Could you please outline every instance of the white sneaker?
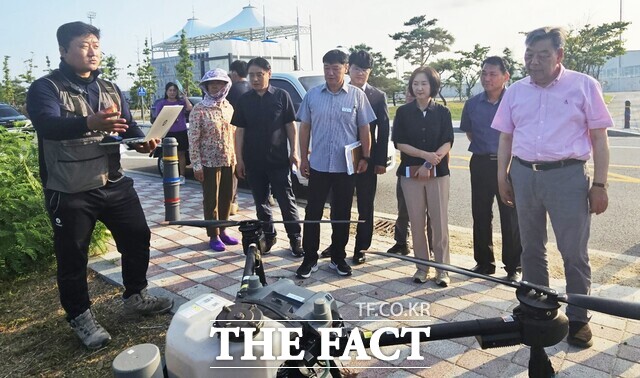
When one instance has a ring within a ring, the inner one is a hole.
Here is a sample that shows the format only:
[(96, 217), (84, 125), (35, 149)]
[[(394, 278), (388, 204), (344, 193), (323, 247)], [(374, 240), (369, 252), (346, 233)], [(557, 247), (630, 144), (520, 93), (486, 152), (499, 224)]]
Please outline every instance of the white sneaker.
[(179, 176), (179, 183), (180, 185), (184, 185), (186, 183), (186, 179), (185, 176), (181, 176), (183, 175)]
[(99, 349), (105, 346), (111, 341), (111, 337), (107, 331), (98, 323), (90, 309), (87, 309), (86, 311), (69, 322), (71, 327), (86, 347), (90, 349)]
[(416, 283), (426, 283), (429, 279), (429, 270), (425, 271), (420, 269), (419, 268), (413, 276), (413, 281)]
[(438, 272), (436, 277), (435, 282), (438, 286), (445, 287), (449, 286), (450, 280), (450, 279), (447, 271), (441, 271), (439, 272)]

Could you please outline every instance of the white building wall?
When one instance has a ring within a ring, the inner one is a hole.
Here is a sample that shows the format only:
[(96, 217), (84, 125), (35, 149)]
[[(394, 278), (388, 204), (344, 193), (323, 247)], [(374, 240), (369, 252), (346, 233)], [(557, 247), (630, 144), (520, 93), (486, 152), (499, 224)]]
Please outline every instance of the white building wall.
[(640, 50), (629, 50), (624, 56), (613, 58), (606, 62), (601, 71), (599, 79), (602, 85), (604, 92), (640, 91)]

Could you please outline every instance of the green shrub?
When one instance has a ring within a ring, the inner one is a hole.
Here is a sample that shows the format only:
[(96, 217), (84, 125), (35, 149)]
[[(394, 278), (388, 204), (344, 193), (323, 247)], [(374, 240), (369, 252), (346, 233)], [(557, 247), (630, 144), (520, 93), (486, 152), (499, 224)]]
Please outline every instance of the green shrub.
[[(38, 174), (38, 154), (34, 134), (10, 132), (0, 126), (0, 277), (15, 277), (32, 271), (55, 262), (53, 244), (53, 235), (49, 219), (44, 204), (42, 188)], [(99, 224), (94, 232), (90, 249), (94, 252), (107, 250), (105, 242), (110, 237), (103, 224)]]

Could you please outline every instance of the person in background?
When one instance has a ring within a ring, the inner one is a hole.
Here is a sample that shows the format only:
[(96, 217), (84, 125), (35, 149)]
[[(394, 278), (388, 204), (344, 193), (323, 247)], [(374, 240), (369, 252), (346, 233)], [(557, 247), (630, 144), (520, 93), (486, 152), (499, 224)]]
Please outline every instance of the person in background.
[[(66, 314), (66, 319), (84, 345), (90, 349), (100, 349), (111, 340), (111, 336), (97, 321), (91, 309), (87, 279), (88, 249), (96, 221), (100, 220), (111, 232), (121, 256), (123, 287), (123, 313), (128, 317), (166, 313), (173, 307), (173, 301), (169, 298), (152, 296), (148, 292), (146, 275), (149, 262), (151, 233), (132, 179), (124, 175), (120, 162), (120, 145), (100, 146), (104, 134), (117, 133), (124, 137), (139, 137), (145, 135), (133, 119), (128, 106), (119, 88), (114, 84), (99, 78), (101, 57), (100, 30), (91, 25), (78, 21), (61, 25), (56, 32), (61, 60), (59, 68), (32, 83), (27, 94), (27, 110), (37, 132), (40, 176), (44, 190), (44, 203), (51, 220), (57, 266), (57, 283), (61, 304)], [(132, 145), (136, 151), (147, 154), (154, 150), (159, 140)]]
[[(345, 158), (345, 146), (354, 143), (359, 139), (362, 146), (362, 157), (354, 171), (358, 174), (363, 173), (371, 162), (370, 153), (370, 137), (369, 124), (375, 120), (375, 114), (362, 90), (345, 82), (345, 75), (348, 69), (348, 57), (343, 51), (337, 49), (327, 52), (323, 57), (325, 83), (311, 89), (305, 96), (296, 115), (301, 120), (300, 131), (300, 153), (301, 157), (300, 170), (303, 175), (309, 178), (309, 192), (305, 220), (321, 220), (323, 213), (324, 205), (330, 190), (333, 191), (331, 206), (332, 220), (350, 221), (355, 181), (355, 175), (347, 174), (347, 162)], [(320, 224), (305, 224), (303, 238), (304, 259), (296, 273), (299, 278), (308, 278), (317, 268), (318, 253), (320, 238)], [(345, 260), (346, 254), (345, 249), (349, 236), (349, 223), (338, 224), (334, 223), (332, 227), (332, 243), (330, 267), (342, 276), (352, 275), (352, 270)]]
[[(361, 50), (349, 55), (349, 69), (350, 83), (364, 91), (377, 119), (370, 123), (371, 143), (371, 162), (365, 172), (356, 175), (356, 192), (358, 211), (358, 219), (365, 222), (357, 224), (354, 253), (352, 261), (355, 265), (365, 263), (366, 257), (362, 251), (369, 249), (373, 234), (374, 212), (374, 204), (377, 182), (377, 176), (385, 173), (386, 169), (389, 135), (389, 117), (386, 94), (367, 82), (373, 66), (373, 59), (368, 52)], [(331, 257), (331, 245), (321, 253), (321, 257)]]
[[(436, 262), (449, 264), (448, 208), (450, 180), (448, 163), (450, 150), (454, 139), (450, 109), (434, 102), (433, 98), (437, 95), (440, 84), (439, 74), (432, 67), (420, 67), (412, 73), (409, 82), (409, 91), (417, 100), (397, 108), (393, 129), (393, 140), (401, 153), (401, 161), (397, 173), (401, 178), (401, 185), (408, 208), (415, 256), (425, 260), (430, 260), (426, 229), (427, 211), (431, 220), (433, 235), (433, 251)], [(416, 283), (427, 283), (429, 268), (417, 264), (417, 270), (413, 277)], [(447, 271), (437, 270), (435, 281), (438, 286), (447, 287), (450, 281)]]
[[(190, 154), (195, 178), (201, 182), (203, 190), (204, 220), (229, 220), (233, 191), (232, 179), (236, 162), (234, 143), (234, 127), (231, 123), (233, 108), (226, 99), (232, 82), (224, 70), (218, 68), (206, 72), (200, 82), (200, 87), (205, 94), (204, 99), (194, 107), (189, 117), (190, 125), (188, 134), (190, 147)], [(227, 234), (224, 228), (209, 226), (206, 231), (210, 239), (209, 246), (215, 251), (225, 251), (227, 245), (236, 245), (240, 242), (235, 238)]]
[[(607, 180), (609, 161), (609, 150), (607, 128), (614, 124), (604, 101), (600, 84), (590, 76), (567, 69), (562, 65), (567, 31), (554, 27), (542, 27), (526, 34), (525, 66), (529, 76), (511, 85), (504, 94), (491, 127), (501, 132), (498, 150), (498, 182), (501, 200), (509, 206), (517, 206), (521, 240), (523, 249), (521, 257), (523, 280), (536, 284), (550, 286), (546, 245), (547, 241), (547, 216), (551, 221), (560, 253), (563, 259), (567, 293), (590, 294), (591, 272), (588, 249), (591, 215), (603, 213), (608, 207)], [(588, 349), (593, 343), (588, 310), (568, 304), (566, 311), (569, 321), (568, 344)], [(592, 154), (594, 169), (592, 183), (586, 163)]]
[(173, 124), (166, 136), (176, 138), (178, 145), (178, 165), (181, 185), (185, 184), (185, 173), (187, 162), (187, 155), (189, 148), (186, 120), (186, 114), (192, 110), (193, 106), (187, 97), (180, 96), (178, 85), (172, 82), (168, 82), (165, 86), (165, 91), (164, 98), (158, 100), (155, 104), (156, 114), (159, 114), (163, 107), (169, 105), (183, 105), (184, 107)]
[[(247, 78), (247, 71), (248, 67), (247, 62), (240, 60), (234, 60), (229, 67), (229, 75), (232, 85), (227, 96), (227, 101), (231, 104), (234, 109), (237, 105), (239, 98), (244, 94), (251, 90), (251, 86)], [(237, 194), (238, 180), (236, 176), (232, 177), (233, 185), (233, 195), (230, 215), (235, 215), (238, 211), (239, 207), (237, 201)]]
[(492, 223), (494, 198), (497, 198), (502, 235), (502, 258), (509, 281), (520, 281), (520, 257), (522, 250), (518, 226), (516, 209), (508, 206), (501, 201), (498, 189), (497, 174), (497, 154), (500, 132), (490, 127), (506, 88), (505, 87), (509, 80), (509, 75), (505, 61), (501, 57), (493, 56), (485, 59), (482, 64), (481, 81), (484, 91), (466, 101), (462, 113), (460, 129), (465, 132), (470, 142), (469, 151), (473, 152), (469, 165), (472, 196), (473, 237), (474, 257), (476, 264), (472, 271), (483, 274), (494, 274), (496, 268), (493, 250), (493, 230)]
[[(298, 221), (299, 217), (291, 182), (290, 169), (292, 165), (299, 165), (296, 140), (297, 130), (295, 123), (295, 111), (289, 94), (284, 90), (270, 85), (271, 67), (267, 60), (259, 57), (249, 61), (248, 66), (249, 78), (253, 89), (240, 98), (235, 108), (232, 123), (236, 128), (236, 148), (237, 162), (236, 171), (239, 178), (248, 180), (254, 200), (258, 219), (265, 222), (264, 230), (267, 254), (276, 241), (276, 230), (271, 222), (273, 219), (268, 199), (270, 188), (277, 199), (282, 213), (283, 221)], [(297, 223), (286, 223), (285, 227), (293, 256), (304, 257), (302, 245), (301, 225)]]
[[(396, 189), (397, 208), (398, 214), (394, 226), (394, 237), (395, 243), (387, 252), (387, 253), (407, 255), (411, 252), (408, 246), (409, 224), (409, 219), (407, 207), (401, 185), (401, 177), (397, 176)], [(430, 218), (427, 212), (427, 237), (431, 258), (433, 255), (433, 238)], [(408, 87), (405, 93), (405, 103), (407, 104), (415, 101), (415, 97), (410, 93)]]

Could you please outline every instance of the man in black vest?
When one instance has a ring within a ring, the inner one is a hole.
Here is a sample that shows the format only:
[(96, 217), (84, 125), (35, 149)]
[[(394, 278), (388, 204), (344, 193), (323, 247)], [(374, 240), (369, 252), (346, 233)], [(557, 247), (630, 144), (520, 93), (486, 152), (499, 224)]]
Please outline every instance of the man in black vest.
[[(57, 33), (61, 62), (58, 69), (34, 82), (28, 91), (27, 108), (38, 136), (40, 175), (44, 189), (45, 203), (53, 225), (55, 250), (57, 261), (57, 280), (61, 303), (70, 324), (85, 346), (91, 349), (102, 348), (112, 338), (97, 322), (90, 308), (87, 280), (88, 246), (97, 220), (101, 220), (111, 232), (122, 257), (123, 295), (123, 307), (126, 317), (164, 313), (170, 310), (173, 304), (171, 299), (151, 296), (147, 291), (146, 273), (149, 261), (150, 231), (131, 178), (124, 176), (120, 163), (119, 145), (101, 146), (100, 142), (107, 133), (118, 133), (124, 137), (145, 136), (133, 120), (126, 102), (116, 85), (98, 78), (101, 55), (98, 29), (82, 22), (72, 22), (60, 26)], [(133, 145), (139, 153), (152, 152), (159, 140)]]

